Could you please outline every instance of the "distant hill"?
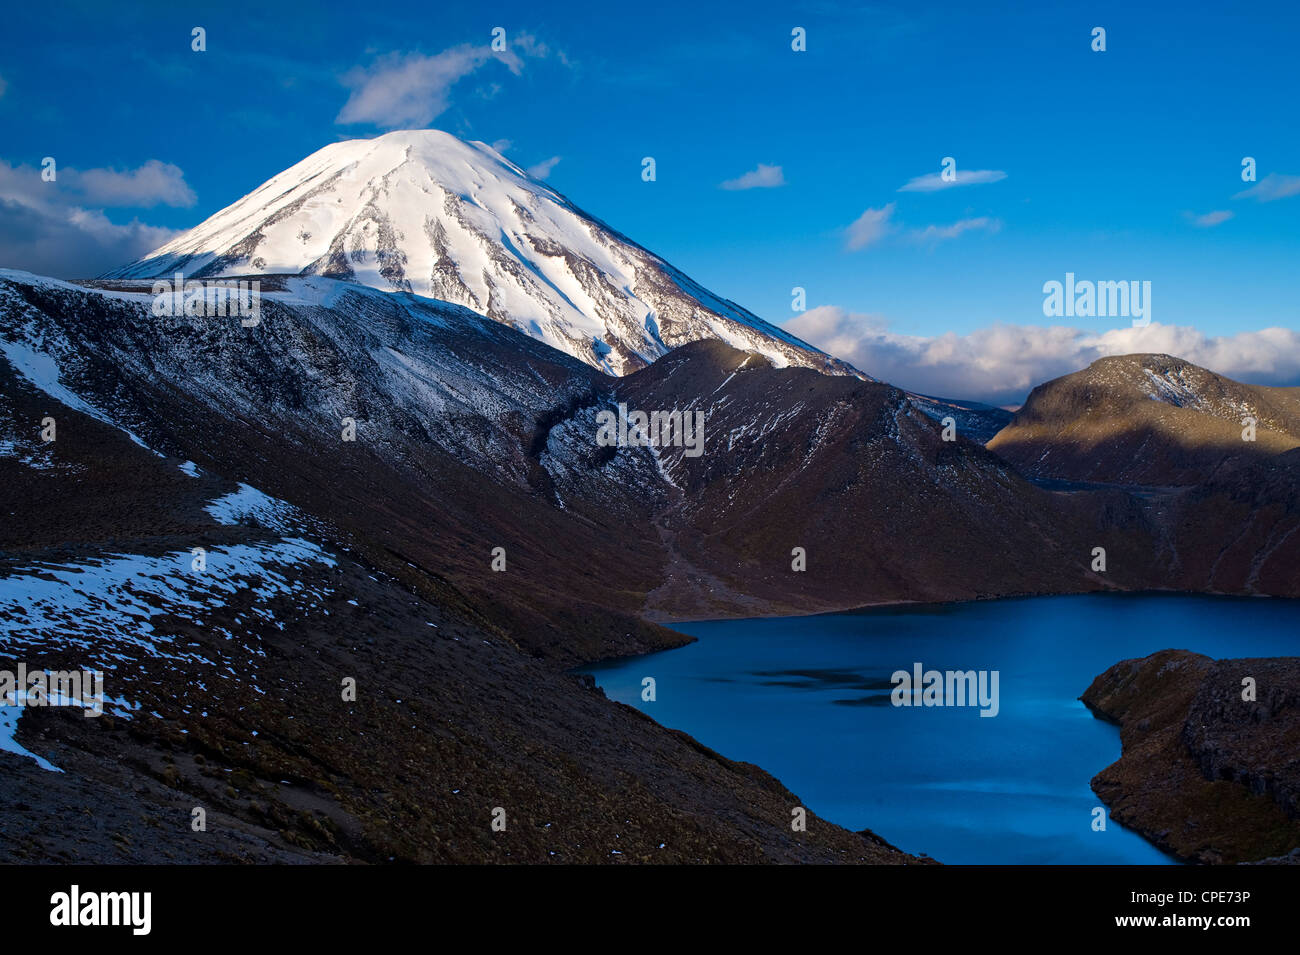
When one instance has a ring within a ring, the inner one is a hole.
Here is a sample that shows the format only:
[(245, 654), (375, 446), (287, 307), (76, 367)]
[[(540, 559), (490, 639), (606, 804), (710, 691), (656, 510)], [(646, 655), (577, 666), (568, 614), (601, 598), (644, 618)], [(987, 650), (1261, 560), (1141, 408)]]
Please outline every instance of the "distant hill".
[[(1100, 359), (1081, 371), (1048, 382), (1035, 388), (1020, 411), (987, 445), (1030, 478), (1129, 485), (1180, 486), (1203, 483), (1227, 466), (1265, 459), (1300, 446), (1300, 388), (1278, 388), (1242, 384), (1181, 359), (1164, 354), (1138, 354)], [(1244, 421), (1254, 420), (1255, 441), (1243, 440)]]

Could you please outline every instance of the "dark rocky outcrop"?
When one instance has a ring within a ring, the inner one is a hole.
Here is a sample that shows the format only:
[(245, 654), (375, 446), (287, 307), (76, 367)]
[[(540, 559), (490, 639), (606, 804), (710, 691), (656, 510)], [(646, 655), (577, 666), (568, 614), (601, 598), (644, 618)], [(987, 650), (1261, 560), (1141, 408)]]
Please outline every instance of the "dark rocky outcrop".
[[(1098, 677), (1080, 699), (1096, 714), (1121, 726), (1122, 758), (1093, 778), (1093, 789), (1111, 809), (1112, 818), (1146, 836), (1158, 846), (1190, 862), (1217, 863), (1300, 861), (1300, 815), (1296, 799), (1300, 789), (1300, 658), (1214, 660), (1188, 651), (1164, 650), (1142, 659), (1121, 661)], [(1247, 680), (1253, 681), (1254, 699), (1243, 699)]]

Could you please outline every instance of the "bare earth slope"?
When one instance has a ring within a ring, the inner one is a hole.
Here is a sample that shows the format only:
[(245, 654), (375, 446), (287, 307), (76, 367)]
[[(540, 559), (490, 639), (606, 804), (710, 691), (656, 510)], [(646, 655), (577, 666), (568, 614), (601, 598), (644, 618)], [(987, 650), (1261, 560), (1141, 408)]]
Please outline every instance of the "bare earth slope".
[[(110, 703), (104, 716), (86, 719), (77, 708), (0, 709), (0, 859), (9, 862), (906, 862), (914, 860), (879, 841), (810, 817), (807, 833), (790, 831), (791, 810), (801, 801), (760, 769), (726, 759), (532, 658), (452, 604), (430, 599), (349, 549), (337, 528), (211, 472), (142, 449), (119, 430), (53, 398), (0, 361), (0, 424), (14, 453), (0, 454), (0, 670), (102, 668)], [(46, 415), (57, 419), (60, 436), (51, 444), (31, 438), (31, 425)], [(507, 814), (505, 832), (490, 827), (497, 806)], [(356, 680), (355, 702), (342, 697), (343, 680)], [(195, 808), (206, 812), (205, 832), (191, 827)], [(194, 547), (205, 549), (206, 566), (195, 569)]]
[[(700, 341), (621, 381), (616, 394), (631, 408), (681, 407), (703, 411), (709, 428), (706, 453), (694, 458), (673, 447), (660, 453), (661, 465), (675, 491), (657, 517), (672, 552), (671, 579), (653, 596), (652, 609), (667, 617), (747, 611), (768, 613), (839, 609), (884, 601), (969, 599), (1005, 594), (1104, 589), (1108, 582), (1088, 569), (1090, 547), (1102, 542), (1151, 575), (1151, 529), (1035, 487), (973, 440), (942, 441), (942, 427), (891, 386), (797, 369), (775, 370), (762, 359), (715, 344)], [(803, 548), (807, 570), (793, 570), (794, 548)]]

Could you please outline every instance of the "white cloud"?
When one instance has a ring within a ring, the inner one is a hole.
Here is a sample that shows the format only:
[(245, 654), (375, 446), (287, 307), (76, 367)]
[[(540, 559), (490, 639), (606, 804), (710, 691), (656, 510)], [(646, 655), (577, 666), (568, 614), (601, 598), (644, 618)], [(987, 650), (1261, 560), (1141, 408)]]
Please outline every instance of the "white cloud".
[(527, 168), (528, 175), (536, 179), (546, 179), (554, 168), (561, 160), (561, 156), (554, 156), (541, 162)]
[(0, 159), (0, 197), (59, 203), (65, 205), (80, 203), (117, 207), (153, 207), (159, 205), (178, 207), (192, 207), (196, 201), (195, 193), (185, 181), (183, 171), (175, 165), (152, 159), (134, 169), (93, 168), (81, 170), (68, 166), (55, 166), (56, 178), (52, 183), (42, 180), (42, 170), (27, 166), (11, 167)]
[(1184, 213), (1185, 218), (1192, 224), (1199, 228), (1210, 228), (1218, 225), (1232, 218), (1233, 212), (1226, 210), (1216, 210), (1200, 215), (1189, 212)]
[[(143, 256), (176, 235), (178, 231), (145, 224), (136, 219), (124, 224), (113, 223), (102, 210), (87, 208), (81, 204), (89, 191), (103, 197), (131, 200), (133, 204), (153, 204), (165, 195), (175, 200), (184, 197), (176, 188), (177, 178), (166, 172), (158, 180), (152, 172), (138, 175), (107, 170), (91, 170), (80, 173), (72, 169), (59, 169), (55, 182), (43, 182), (40, 169), (29, 166), (12, 166), (0, 159), (0, 260), (5, 266), (63, 278), (91, 277)], [(101, 175), (91, 176), (88, 188), (85, 177), (93, 172)]]
[[(549, 55), (550, 49), (546, 44), (539, 41), (529, 33), (519, 33), (513, 37), (512, 44), (524, 53), (525, 57), (544, 58)], [(567, 66), (567, 60), (561, 52), (560, 58)]]
[(111, 168), (91, 169), (80, 172), (70, 169), (59, 172), (60, 179), (81, 193), (87, 201), (108, 206), (150, 207), (160, 204), (176, 207), (192, 207), (196, 202), (196, 196), (184, 179), (184, 175), (180, 167), (154, 159), (133, 170), (119, 171)]
[(341, 80), (352, 92), (334, 122), (340, 124), (364, 123), (387, 129), (427, 126), (450, 106), (450, 90), (457, 82), (491, 61), (501, 61), (515, 76), (522, 72), (523, 60), (517, 50), (527, 57), (546, 57), (549, 49), (527, 34), (519, 34), (506, 51), (495, 52), (487, 45), (461, 44), (431, 56), (418, 53), (389, 53), (379, 57), (368, 67), (355, 67), (342, 76)]
[(931, 173), (913, 178), (896, 191), (903, 192), (930, 192), (960, 186), (983, 184), (996, 182), (1006, 178), (1006, 172), (997, 170), (965, 170), (957, 169), (953, 180), (944, 180), (940, 173)]
[(756, 188), (770, 188), (782, 186), (786, 184), (781, 166), (759, 163), (755, 170), (748, 172), (737, 178), (721, 182), (721, 188), (728, 190), (746, 190)]
[(1261, 202), (1270, 202), (1300, 194), (1300, 176), (1285, 175), (1271, 173), (1253, 186), (1234, 195), (1233, 199), (1251, 198)]
[[(846, 229), (846, 247), (850, 250), (860, 250), (876, 243), (895, 231), (896, 227), (892, 219), (896, 204), (891, 202), (878, 209), (869, 208)], [(911, 241), (922, 244), (932, 244), (956, 238), (968, 231), (985, 231), (996, 234), (1002, 227), (1001, 220), (987, 216), (963, 219), (948, 225), (930, 225), (922, 229), (911, 229), (907, 236)]]
[(869, 208), (846, 229), (846, 245), (851, 250), (859, 250), (877, 242), (886, 236), (891, 230), (890, 220), (896, 205), (892, 202), (879, 209)]
[(904, 335), (891, 331), (886, 320), (879, 316), (851, 313), (834, 305), (811, 309), (783, 325), (787, 331), (881, 379), (915, 392), (1001, 404), (1021, 402), (1034, 385), (1084, 368), (1097, 358), (1134, 353), (1164, 353), (1174, 355), (1232, 378), (1253, 384), (1300, 385), (1300, 330), (1273, 328), (1211, 337), (1194, 328), (1153, 324), (1142, 328), (1124, 327), (1095, 332), (1060, 326), (1023, 326), (1000, 324), (961, 335), (950, 333), (933, 337)]
[(490, 144), (491, 148), (497, 152), (503, 154), (512, 147), (512, 141), (508, 139), (498, 139)]
[(938, 242), (956, 238), (966, 231), (976, 230), (997, 233), (1001, 228), (1001, 221), (995, 218), (982, 217), (961, 220), (946, 226), (929, 225), (925, 229), (913, 230), (912, 236), (915, 241), (922, 242)]
[[(342, 82), (352, 90), (349, 98), (336, 118), (338, 124), (366, 123), (386, 128), (425, 127), (450, 106), (449, 93), (453, 85), (494, 57), (490, 47), (464, 44), (432, 56), (392, 53), (379, 57), (369, 68), (355, 67), (342, 77)], [(517, 73), (517, 56), (515, 64), (507, 61), (506, 65)]]

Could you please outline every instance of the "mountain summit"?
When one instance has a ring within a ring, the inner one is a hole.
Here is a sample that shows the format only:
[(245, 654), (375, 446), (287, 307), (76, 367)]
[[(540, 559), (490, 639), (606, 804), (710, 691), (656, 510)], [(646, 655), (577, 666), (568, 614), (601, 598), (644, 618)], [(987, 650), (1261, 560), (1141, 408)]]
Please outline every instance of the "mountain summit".
[(614, 231), (482, 143), (464, 141), (438, 130), (395, 131), (374, 139), (339, 142), (323, 148), (137, 262), (108, 274), (107, 278), (158, 278), (180, 271), (193, 278), (257, 274), (321, 275), (459, 304), (519, 330), (608, 373), (621, 375), (644, 366), (674, 347), (699, 339), (715, 339), (768, 358), (778, 366), (804, 366), (834, 373), (854, 373), (852, 369), (732, 303), (710, 293), (668, 263)]

